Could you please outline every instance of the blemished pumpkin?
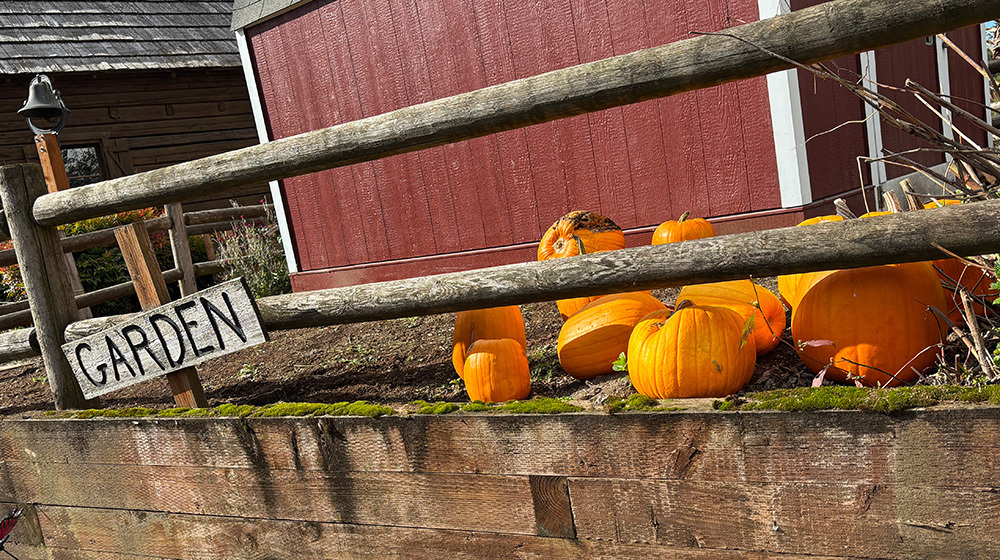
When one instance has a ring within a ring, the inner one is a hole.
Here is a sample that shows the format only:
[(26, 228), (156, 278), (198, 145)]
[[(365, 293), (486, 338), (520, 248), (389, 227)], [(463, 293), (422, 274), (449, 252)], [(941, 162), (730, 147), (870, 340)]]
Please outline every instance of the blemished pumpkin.
[(604, 251), (621, 249), (625, 247), (625, 237), (620, 227), (608, 217), (589, 211), (573, 211), (560, 218), (544, 233), (539, 243), (536, 260), (542, 261), (554, 258), (561, 258)]
[(868, 386), (894, 386), (913, 381), (922, 372), (934, 364), (944, 326), (927, 306), (934, 306), (944, 310), (945, 296), (934, 270), (927, 261), (842, 270), (829, 274), (810, 287), (802, 296), (793, 313), (791, 331), (800, 356), (807, 367), (817, 374), (829, 365), (825, 378), (841, 382), (857, 380)]
[(560, 365), (570, 375), (578, 379), (590, 379), (599, 375), (612, 373), (615, 360), (627, 349), (629, 337), (634, 326), (646, 315), (654, 311), (665, 309), (665, 304), (645, 291), (604, 296), (582, 308), (565, 322), (558, 337), (557, 350)]
[[(811, 285), (817, 281), (820, 275), (825, 275), (828, 271), (821, 271), (810, 273), (800, 273), (777, 276), (777, 281), (779, 296), (790, 309), (794, 310), (801, 293)], [(844, 217), (837, 215), (823, 215), (807, 219), (799, 223), (796, 227), (805, 226), (821, 223), (843, 221)]]
[(654, 231), (652, 238), (652, 245), (657, 245), (682, 241), (712, 237), (716, 235), (714, 227), (711, 223), (702, 218), (690, 218), (690, 212), (685, 212), (676, 220), (669, 220), (660, 224)]
[[(538, 248), (537, 257), (540, 261), (625, 248), (625, 239), (623, 231), (614, 221), (607, 217), (590, 211), (573, 211), (560, 218), (543, 235)], [(602, 296), (584, 296), (556, 301), (560, 315), (564, 321), (588, 304)]]
[(487, 402), (500, 402), (525, 399), (530, 393), (530, 380), (529, 367), (524, 348), (520, 343), (509, 338), (478, 340), (469, 347), (464, 367), (464, 381), (470, 400)]
[(453, 365), (459, 377), (464, 379), (463, 369), (469, 347), (476, 341), (482, 339), (491, 339), (510, 338), (521, 344), (523, 350), (527, 348), (526, 333), (522, 314), (519, 306), (506, 306), (500, 307), (458, 312), (453, 333)]
[(689, 300), (698, 305), (708, 305), (728, 308), (738, 313), (746, 321), (750, 316), (754, 316), (752, 336), (755, 341), (757, 356), (769, 353), (779, 344), (786, 325), (786, 311), (780, 300), (770, 290), (747, 279), (743, 280), (701, 284), (686, 286), (682, 289), (677, 299), (678, 303), (685, 300)]
[(683, 301), (673, 313), (668, 310), (655, 312), (644, 317), (635, 327), (629, 341), (627, 355), (629, 377), (636, 391), (652, 398), (722, 397), (739, 391), (750, 381), (756, 362), (756, 347), (752, 336), (743, 337), (744, 322), (737, 312), (721, 307), (692, 305)]

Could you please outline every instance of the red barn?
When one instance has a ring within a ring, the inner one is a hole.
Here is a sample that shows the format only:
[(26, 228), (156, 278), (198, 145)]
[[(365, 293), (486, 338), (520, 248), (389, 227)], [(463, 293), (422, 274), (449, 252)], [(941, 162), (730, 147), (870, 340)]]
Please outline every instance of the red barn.
[[(712, 219), (720, 233), (793, 225), (805, 217), (829, 211), (830, 201), (909, 170), (858, 163), (858, 157), (908, 147), (912, 141), (868, 118), (859, 98), (804, 71), (788, 71), (286, 180), (272, 185), (288, 247), (294, 288), (299, 291), (534, 260), (537, 241), (548, 226), (571, 209), (589, 209), (612, 217), (626, 232), (629, 245), (647, 244), (655, 226), (686, 211)], [(310, 0), (236, 0), (233, 21), (247, 70), (257, 78), (258, 127), (273, 140), (528, 76), (684, 39), (693, 31), (715, 31), (818, 3), (808, 0), (766, 0), (538, 0), (503, 2), (496, 0)], [(971, 100), (967, 107), (983, 116), (984, 80), (938, 40), (930, 38), (835, 61), (846, 75), (863, 74), (884, 84), (900, 85), (907, 76), (933, 89)], [(948, 35), (972, 58), (983, 60), (985, 30), (977, 25)], [(930, 123), (941, 119), (905, 94), (891, 95)], [(923, 154), (925, 164), (945, 161), (934, 154)], [(862, 210), (860, 195), (851, 200)]]

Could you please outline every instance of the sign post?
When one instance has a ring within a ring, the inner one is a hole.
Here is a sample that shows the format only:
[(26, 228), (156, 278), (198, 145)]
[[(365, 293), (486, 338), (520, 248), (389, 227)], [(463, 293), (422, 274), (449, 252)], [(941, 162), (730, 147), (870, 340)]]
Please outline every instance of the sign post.
[[(62, 349), (85, 396), (91, 398), (161, 376), (189, 376), (197, 385), (179, 398), (175, 391), (175, 400), (179, 406), (208, 406), (193, 366), (202, 362), (268, 341), (256, 304), (240, 277), (144, 312), (108, 329), (63, 345)], [(181, 402), (183, 398), (194, 399), (199, 395), (202, 403)]]

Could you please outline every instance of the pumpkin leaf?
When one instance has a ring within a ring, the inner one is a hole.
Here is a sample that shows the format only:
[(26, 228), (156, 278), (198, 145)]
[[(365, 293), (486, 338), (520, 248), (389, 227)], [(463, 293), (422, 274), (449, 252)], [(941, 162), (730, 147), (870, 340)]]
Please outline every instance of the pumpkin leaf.
[(612, 367), (613, 371), (627, 371), (627, 360), (626, 353), (622, 352), (617, 359), (613, 362)]
[(755, 314), (750, 314), (744, 323), (739, 346), (741, 350), (744, 346), (747, 340), (752, 333), (755, 327)]

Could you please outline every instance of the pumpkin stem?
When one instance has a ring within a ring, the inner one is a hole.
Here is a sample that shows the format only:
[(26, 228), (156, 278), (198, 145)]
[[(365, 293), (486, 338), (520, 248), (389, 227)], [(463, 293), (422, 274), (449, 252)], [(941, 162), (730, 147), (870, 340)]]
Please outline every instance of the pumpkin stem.
[(572, 237), (576, 242), (578, 247), (578, 254), (581, 255), (587, 254), (586, 249), (582, 240), (577, 234), (573, 234)]
[(690, 213), (690, 211), (685, 211), (680, 217), (677, 221), (680, 223), (684, 221), (689, 217)]
[(695, 306), (696, 304), (691, 300), (684, 299), (686, 300), (681, 301), (674, 310), (672, 314), (686, 308)]

